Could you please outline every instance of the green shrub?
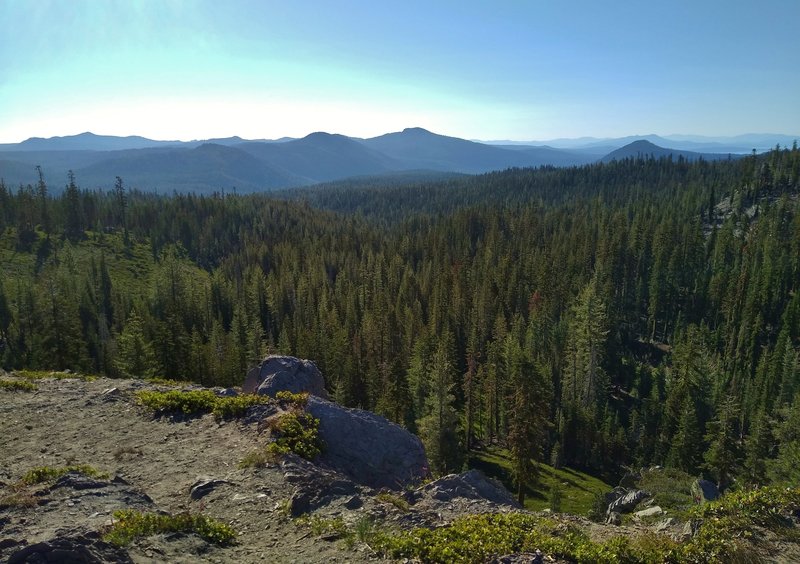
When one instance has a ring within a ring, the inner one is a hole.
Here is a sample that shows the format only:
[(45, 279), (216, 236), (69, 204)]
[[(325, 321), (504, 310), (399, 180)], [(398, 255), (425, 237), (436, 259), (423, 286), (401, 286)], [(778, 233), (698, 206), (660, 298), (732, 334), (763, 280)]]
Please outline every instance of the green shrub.
[(492, 556), (539, 549), (548, 555), (578, 563), (604, 564), (648, 562), (629, 541), (619, 536), (601, 543), (591, 541), (583, 532), (571, 527), (566, 530), (555, 521), (528, 514), (516, 513), (468, 515), (456, 520), (450, 525), (431, 530), (423, 528), (392, 534), (380, 531), (373, 536), (373, 546), (385, 555), (395, 558), (409, 558), (432, 563), (472, 563), (485, 562)]
[(53, 481), (70, 472), (79, 472), (88, 476), (98, 478), (107, 478), (108, 475), (100, 472), (91, 466), (87, 465), (73, 465), (64, 467), (49, 467), (47, 466), (37, 467), (27, 472), (22, 478), (20, 482), (23, 485), (29, 486), (49, 481)]
[(208, 413), (212, 413), (219, 419), (239, 417), (245, 414), (248, 408), (255, 405), (270, 403), (272, 401), (269, 397), (253, 394), (245, 394), (231, 397), (223, 396), (217, 396), (212, 390), (194, 390), (186, 391), (176, 390), (162, 391), (144, 390), (137, 393), (137, 402), (158, 414), (175, 413), (182, 413), (187, 415)]
[(176, 515), (165, 515), (154, 513), (145, 513), (134, 510), (120, 510), (113, 513), (114, 522), (103, 536), (104, 540), (118, 546), (124, 546), (129, 544), (135, 539), (163, 533), (194, 533), (209, 542), (221, 546), (231, 545), (237, 536), (234, 529), (223, 523), (201, 514), (184, 513)]
[(311, 461), (319, 456), (324, 448), (324, 444), (318, 434), (319, 420), (306, 413), (286, 413), (270, 421), (271, 427), (276, 437), (275, 441), (267, 446), (268, 451), (276, 455), (284, 455), (292, 452)]
[(298, 393), (294, 393), (287, 391), (280, 391), (275, 394), (275, 399), (283, 403), (287, 403), (298, 409), (303, 409), (307, 404), (309, 393), (305, 392)]
[(34, 391), (39, 388), (33, 383), (29, 381), (23, 380), (4, 380), (0, 380), (0, 390), (13, 391)]

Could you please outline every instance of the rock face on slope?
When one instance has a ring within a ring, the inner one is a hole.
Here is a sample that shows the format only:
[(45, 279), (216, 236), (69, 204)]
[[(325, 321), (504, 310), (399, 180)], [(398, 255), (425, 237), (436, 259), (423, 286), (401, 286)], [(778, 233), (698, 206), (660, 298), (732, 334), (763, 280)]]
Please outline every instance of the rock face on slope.
[(427, 477), (429, 473), (427, 458), (421, 440), (401, 427), (376, 414), (363, 410), (346, 408), (311, 395), (305, 410), (320, 420), (319, 433), (327, 446), (320, 460), (343, 472), (359, 483), (373, 487), (398, 489)]
[(289, 356), (269, 355), (260, 364), (249, 371), (243, 385), (243, 392), (248, 393), (255, 393), (273, 396), (279, 391), (288, 391), (294, 393), (307, 392), (312, 395), (328, 400), (328, 395), (325, 389), (323, 376), (316, 366), (312, 361), (299, 359)]
[(417, 489), (415, 493), (423, 497), (430, 497), (438, 501), (447, 502), (460, 498), (471, 500), (484, 500), (496, 505), (520, 508), (519, 504), (503, 485), (486, 477), (478, 470), (473, 469), (463, 473), (444, 476)]
[(630, 513), (640, 502), (652, 496), (648, 492), (635, 489), (626, 491), (622, 488), (618, 488), (613, 491), (622, 490), (616, 498), (611, 501), (607, 509), (607, 514), (616, 513)]
[(703, 479), (698, 479), (693, 482), (691, 486), (691, 493), (696, 503), (705, 503), (716, 500), (720, 495), (719, 490), (714, 483)]

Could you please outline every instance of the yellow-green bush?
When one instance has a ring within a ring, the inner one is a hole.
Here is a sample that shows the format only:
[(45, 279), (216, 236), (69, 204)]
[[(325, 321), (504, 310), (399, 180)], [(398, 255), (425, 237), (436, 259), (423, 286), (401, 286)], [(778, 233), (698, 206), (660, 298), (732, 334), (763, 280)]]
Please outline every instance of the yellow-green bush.
[(324, 443), (318, 434), (319, 420), (306, 413), (286, 413), (271, 421), (271, 428), (276, 437), (275, 442), (269, 444), (267, 450), (276, 455), (283, 455), (291, 452), (309, 460), (313, 460), (320, 455), (324, 447)]
[(235, 396), (217, 396), (212, 390), (196, 390), (184, 391), (176, 390), (162, 391), (144, 390), (137, 393), (137, 399), (138, 403), (159, 414), (172, 413), (195, 414), (212, 413), (218, 418), (232, 418), (244, 415), (249, 407), (274, 401), (268, 397), (254, 394), (246, 394)]
[(184, 513), (176, 515), (166, 515), (155, 513), (145, 513), (134, 510), (120, 510), (113, 513), (114, 522), (102, 537), (107, 541), (118, 546), (124, 546), (129, 544), (135, 539), (163, 533), (194, 533), (210, 543), (225, 546), (233, 543), (236, 537), (236, 533), (234, 529), (226, 524), (199, 513)]

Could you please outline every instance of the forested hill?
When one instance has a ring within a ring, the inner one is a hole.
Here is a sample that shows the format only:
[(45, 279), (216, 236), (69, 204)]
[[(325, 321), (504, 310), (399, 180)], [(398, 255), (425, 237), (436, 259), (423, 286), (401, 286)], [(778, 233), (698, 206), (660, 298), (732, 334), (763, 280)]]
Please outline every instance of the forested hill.
[(338, 402), (371, 408), (423, 435), (436, 471), (459, 468), (464, 451), (495, 441), (509, 447), (521, 478), (531, 475), (530, 457), (614, 476), (624, 464), (656, 463), (705, 474), (722, 484), (797, 481), (800, 443), (800, 151), (787, 149), (733, 161), (695, 163), (632, 159), (571, 169), (523, 169), (407, 186), (329, 186), (304, 193), (300, 201), (254, 196), (154, 196), (128, 192), (121, 181), (112, 193), (83, 192), (73, 181), (59, 198), (49, 198), (44, 182), (34, 189), (0, 189), (0, 347), (4, 368), (75, 369), (118, 376), (165, 376), (223, 385), (238, 384), (248, 365), (270, 349), (314, 359), (329, 378)]

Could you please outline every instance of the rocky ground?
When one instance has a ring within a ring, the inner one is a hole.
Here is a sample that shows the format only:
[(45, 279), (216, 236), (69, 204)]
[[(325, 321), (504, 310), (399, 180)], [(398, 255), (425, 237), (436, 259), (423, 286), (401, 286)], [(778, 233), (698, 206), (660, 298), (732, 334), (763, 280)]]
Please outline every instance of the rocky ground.
[[(108, 486), (82, 489), (67, 484), (52, 488), (46, 485), (33, 489), (38, 506), (0, 507), (0, 562), (24, 546), (60, 537), (83, 535), (103, 529), (110, 522), (113, 511), (123, 508), (153, 509), (174, 513), (197, 510), (233, 526), (239, 535), (237, 544), (222, 549), (190, 535), (177, 535), (171, 538), (151, 537), (135, 543), (128, 551), (133, 562), (361, 562), (373, 558), (365, 552), (343, 550), (334, 542), (313, 538), (306, 529), (293, 523), (284, 510), (295, 489), (280, 467), (238, 469), (239, 460), (265, 442), (256, 423), (248, 424), (240, 420), (218, 421), (211, 415), (180, 420), (156, 418), (135, 404), (134, 392), (146, 386), (140, 381), (99, 379), (89, 382), (76, 379), (39, 381), (37, 392), (0, 391), (0, 482), (0, 497), (26, 472), (35, 467), (88, 464), (109, 475)], [(190, 487), (201, 479), (223, 480), (209, 494), (192, 500)]]
[[(47, 379), (36, 381), (37, 391), (0, 391), (0, 501), (0, 548), (0, 561), (33, 561), (33, 552), (65, 550), (62, 555), (72, 555), (77, 561), (188, 562), (361, 562), (379, 559), (365, 544), (346, 547), (335, 533), (318, 535), (292, 518), (310, 514), (328, 519), (340, 518), (349, 526), (366, 517), (384, 525), (404, 527), (441, 525), (467, 513), (513, 509), (515, 502), (504, 488), (472, 472), (460, 480), (435, 482), (421, 488), (391, 492), (357, 483), (350, 477), (322, 464), (313, 464), (291, 454), (281, 463), (262, 468), (238, 468), (243, 456), (264, 446), (270, 437), (258, 407), (245, 418), (218, 421), (213, 415), (158, 417), (136, 403), (135, 392), (145, 389), (169, 389), (138, 380)], [(221, 548), (187, 534), (158, 535), (139, 540), (122, 551), (102, 541), (99, 535), (110, 525), (114, 511), (127, 508), (168, 513), (199, 512), (231, 525), (239, 534), (235, 545)], [(22, 475), (36, 467), (61, 467), (87, 464), (107, 475), (97, 479), (73, 472), (58, 480), (17, 489)]]

